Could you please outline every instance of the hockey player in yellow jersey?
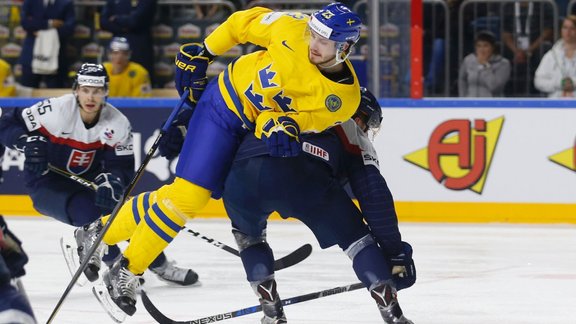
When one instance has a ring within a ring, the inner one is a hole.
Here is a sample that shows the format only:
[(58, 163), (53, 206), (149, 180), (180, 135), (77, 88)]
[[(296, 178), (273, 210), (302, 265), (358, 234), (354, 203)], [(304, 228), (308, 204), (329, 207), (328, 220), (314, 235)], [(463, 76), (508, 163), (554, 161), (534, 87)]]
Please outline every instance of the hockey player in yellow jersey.
[[(153, 192), (136, 196), (122, 207), (103, 239), (106, 244), (131, 239), (122, 259), (102, 276), (112, 299), (127, 314), (132, 315), (136, 311), (135, 277), (141, 274), (155, 257), (170, 243), (189, 219), (201, 211), (211, 197), (220, 198), (223, 185), (241, 139), (250, 131), (267, 144), (270, 156), (283, 157), (294, 157), (301, 151), (300, 133), (319, 132), (348, 120), (355, 112), (360, 102), (360, 87), (352, 65), (347, 59), (359, 37), (361, 22), (358, 16), (340, 3), (333, 3), (314, 13), (310, 16), (298, 13), (277, 12), (258, 7), (234, 13), (200, 44), (184, 44), (176, 57), (175, 87), (182, 96), (186, 89), (190, 90), (189, 105), (195, 106), (176, 169), (176, 180)], [(241, 56), (227, 67), (218, 77), (207, 84), (206, 71), (209, 63), (217, 56), (223, 54), (235, 45), (248, 42), (261, 46), (263, 50)], [(266, 314), (262, 323), (285, 323), (285, 319)], [(265, 296), (257, 292), (263, 304), (271, 302), (278, 296)], [(139, 216), (144, 220), (136, 222)]]
[(137, 63), (130, 61), (131, 53), (130, 45), (127, 39), (123, 37), (113, 37), (109, 45), (108, 57), (109, 61), (103, 63), (104, 67), (108, 71), (110, 83), (109, 93), (109, 97), (151, 97), (151, 85), (149, 73), (144, 67)]

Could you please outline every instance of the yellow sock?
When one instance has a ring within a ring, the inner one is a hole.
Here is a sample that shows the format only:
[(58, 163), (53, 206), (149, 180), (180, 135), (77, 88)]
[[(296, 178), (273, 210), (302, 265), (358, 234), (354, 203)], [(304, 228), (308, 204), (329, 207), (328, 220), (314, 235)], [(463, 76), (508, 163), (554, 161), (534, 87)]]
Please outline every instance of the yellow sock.
[[(128, 240), (133, 234), (138, 224), (149, 207), (155, 200), (155, 192), (144, 192), (128, 200), (120, 209), (111, 226), (105, 234), (103, 242), (109, 245), (113, 245), (119, 242)], [(103, 224), (107, 224), (110, 214), (101, 218)]]
[(131, 238), (124, 255), (129, 261), (129, 270), (136, 274), (143, 273), (155, 258), (169, 245), (185, 224), (187, 219), (195, 216), (198, 211), (205, 207), (210, 198), (211, 192), (186, 180), (180, 178), (176, 178), (173, 183), (162, 187), (156, 191), (156, 202), (152, 203), (143, 218), (137, 226)]

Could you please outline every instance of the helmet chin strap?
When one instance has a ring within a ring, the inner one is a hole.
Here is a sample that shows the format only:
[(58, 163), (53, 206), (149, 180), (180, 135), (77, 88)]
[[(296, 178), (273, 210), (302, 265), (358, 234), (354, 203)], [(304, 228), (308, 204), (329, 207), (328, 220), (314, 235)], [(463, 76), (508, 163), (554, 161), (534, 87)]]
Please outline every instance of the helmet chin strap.
[[(332, 64), (328, 65), (318, 64), (318, 66), (325, 69), (333, 67), (345, 61), (348, 57), (351, 51), (353, 44), (347, 43), (341, 42), (343, 43), (338, 43), (336, 46), (336, 54), (334, 58), (335, 62)], [(343, 51), (343, 48), (345, 44), (349, 45), (347, 49)]]

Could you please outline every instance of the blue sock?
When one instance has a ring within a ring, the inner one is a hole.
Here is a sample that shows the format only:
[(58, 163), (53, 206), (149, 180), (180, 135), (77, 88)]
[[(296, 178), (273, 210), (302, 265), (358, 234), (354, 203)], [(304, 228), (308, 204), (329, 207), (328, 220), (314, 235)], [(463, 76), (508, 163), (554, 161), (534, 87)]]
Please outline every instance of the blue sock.
[(260, 244), (253, 245), (240, 252), (240, 256), (246, 272), (248, 281), (253, 282), (260, 281), (274, 273), (274, 258), (272, 250), (267, 243), (258, 243)]
[(353, 268), (359, 280), (368, 288), (374, 283), (391, 279), (391, 273), (386, 260), (380, 248), (374, 244), (370, 244), (363, 249), (354, 257), (353, 264)]

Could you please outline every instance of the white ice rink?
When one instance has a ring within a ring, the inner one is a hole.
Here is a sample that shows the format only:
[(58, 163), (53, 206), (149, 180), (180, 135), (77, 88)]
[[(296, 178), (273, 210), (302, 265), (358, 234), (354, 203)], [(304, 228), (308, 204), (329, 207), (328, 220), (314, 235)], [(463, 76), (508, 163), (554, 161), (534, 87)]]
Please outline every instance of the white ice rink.
[[(479, 324), (494, 323), (517, 324), (542, 323), (576, 323), (576, 225), (441, 224), (400, 223), (403, 238), (413, 244), (418, 280), (413, 287), (400, 292), (399, 299), (406, 316), (418, 324)], [(166, 254), (183, 266), (189, 266), (199, 273), (201, 284), (185, 288), (169, 285), (146, 273), (146, 289), (152, 301), (168, 316), (177, 320), (190, 320), (256, 305), (257, 300), (245, 279), (242, 266), (238, 258), (183, 231), (168, 249)], [(62, 257), (58, 241), (63, 234), (71, 235), (72, 228), (48, 218), (7, 217), (8, 225), (23, 241), (30, 260), (24, 282), (39, 323), (45, 323), (71, 278)], [(348, 258), (336, 247), (321, 251), (306, 227), (296, 222), (272, 221), (269, 227), (269, 241), (278, 259), (304, 243), (311, 243), (315, 249), (310, 257), (296, 266), (276, 272), (280, 295), (284, 298), (357, 282)], [(293, 324), (328, 323), (383, 323), (374, 302), (365, 290), (358, 290), (285, 307), (289, 322)], [(88, 287), (74, 287), (52, 323), (113, 323), (101, 308)], [(222, 219), (195, 219), (186, 225), (204, 235), (235, 247), (228, 222)], [(138, 300), (138, 312), (124, 323), (155, 323)], [(261, 313), (226, 320), (222, 323), (258, 323)]]

